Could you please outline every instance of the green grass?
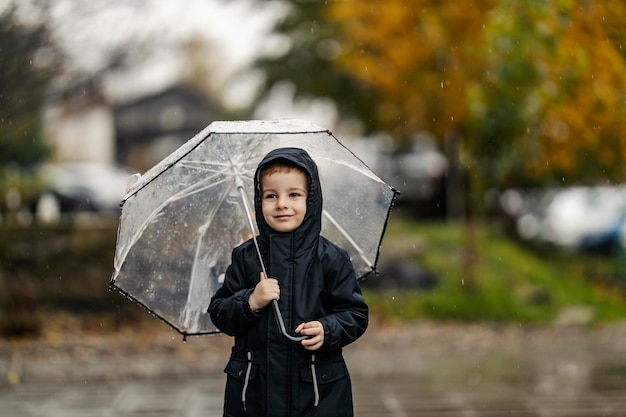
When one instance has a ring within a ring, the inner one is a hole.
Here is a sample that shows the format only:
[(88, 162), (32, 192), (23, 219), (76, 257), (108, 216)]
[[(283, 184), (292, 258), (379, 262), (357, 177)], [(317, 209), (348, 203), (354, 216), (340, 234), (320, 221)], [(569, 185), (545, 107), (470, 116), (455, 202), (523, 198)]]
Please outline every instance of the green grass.
[(421, 318), (452, 320), (528, 323), (551, 323), (567, 307), (582, 307), (593, 312), (593, 322), (604, 322), (626, 317), (626, 286), (615, 281), (616, 262), (613, 258), (567, 253), (551, 249), (533, 249), (509, 238), (493, 225), (482, 225), (477, 227), (472, 268), (463, 263), (465, 229), (462, 224), (412, 222), (393, 218), (389, 225), (382, 249), (382, 255), (392, 259), (402, 257), (412, 259), (438, 276), (441, 281), (437, 287), (428, 291), (407, 290), (388, 292), (365, 291), (365, 295), (374, 316), (382, 320), (403, 320)]

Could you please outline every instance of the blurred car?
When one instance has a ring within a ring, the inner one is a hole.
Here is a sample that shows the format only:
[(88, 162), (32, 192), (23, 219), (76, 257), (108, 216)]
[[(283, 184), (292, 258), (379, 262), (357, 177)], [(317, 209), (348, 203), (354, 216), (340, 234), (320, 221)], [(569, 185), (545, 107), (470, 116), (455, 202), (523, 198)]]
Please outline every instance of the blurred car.
[(447, 158), (439, 151), (434, 139), (423, 132), (414, 136), (410, 144), (398, 149), (390, 136), (382, 134), (345, 141), (346, 146), (360, 159), (380, 177), (400, 191), (396, 204), (405, 208), (404, 212), (416, 217), (442, 217), (446, 215), (445, 188), (446, 175), (449, 165)]
[(518, 235), (525, 240), (547, 243), (566, 249), (605, 252), (610, 250), (621, 241), (626, 220), (626, 185), (619, 186), (573, 187), (558, 189), (528, 191), (508, 190), (502, 194), (500, 200), (503, 211), (507, 216), (515, 219)]
[(62, 213), (75, 212), (92, 212), (107, 215), (118, 215), (120, 211), (120, 203), (125, 194), (128, 182), (132, 174), (124, 168), (115, 165), (96, 163), (88, 163), (73, 162), (69, 163), (47, 164), (41, 166), (39, 172), (45, 183), (45, 188), (38, 202), (50, 201), (50, 195), (58, 202), (58, 208)]
[(445, 186), (446, 176), (449, 166), (447, 158), (438, 150), (434, 142), (426, 140), (417, 141), (408, 149), (394, 153), (390, 160), (391, 181), (395, 183), (401, 192), (398, 198), (398, 204), (408, 206), (413, 214), (419, 217), (441, 217), (446, 215)]

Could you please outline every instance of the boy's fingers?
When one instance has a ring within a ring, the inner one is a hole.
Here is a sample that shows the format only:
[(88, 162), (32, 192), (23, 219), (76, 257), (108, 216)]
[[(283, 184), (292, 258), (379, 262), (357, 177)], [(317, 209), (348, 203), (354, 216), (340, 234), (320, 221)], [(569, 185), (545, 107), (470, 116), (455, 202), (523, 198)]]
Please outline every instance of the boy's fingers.
[(260, 272), (260, 280), (262, 280), (266, 279), (265, 274), (262, 272)]
[[(309, 334), (309, 335), (318, 333), (317, 332), (317, 327), (315, 323), (309, 322), (307, 322), (299, 324), (295, 330), (296, 332), (304, 334)], [(309, 329), (314, 329), (312, 330), (307, 330)]]

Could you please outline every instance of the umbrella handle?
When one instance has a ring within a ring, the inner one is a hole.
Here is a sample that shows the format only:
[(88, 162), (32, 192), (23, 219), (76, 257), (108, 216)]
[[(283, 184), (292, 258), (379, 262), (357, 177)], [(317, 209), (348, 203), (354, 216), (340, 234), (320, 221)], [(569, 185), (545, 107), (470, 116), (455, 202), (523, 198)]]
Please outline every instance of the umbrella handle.
[(306, 339), (310, 336), (293, 336), (288, 333), (285, 326), (278, 304), (277, 300), (272, 300), (272, 306), (277, 323), (281, 333), (284, 337), (291, 341), (296, 342), (300, 342)]
[[(240, 176), (236, 174), (235, 179), (235, 185), (239, 192), (241, 200), (243, 204), (244, 211), (246, 215), (256, 250), (263, 274), (268, 277), (256, 236), (256, 233), (252, 216), (252, 211), (250, 208), (244, 189), (243, 182)], [(272, 300), (272, 306), (279, 329), (282, 335), (289, 340), (298, 343), (310, 337), (308, 336), (292, 336), (287, 331), (278, 304), (277, 300)]]

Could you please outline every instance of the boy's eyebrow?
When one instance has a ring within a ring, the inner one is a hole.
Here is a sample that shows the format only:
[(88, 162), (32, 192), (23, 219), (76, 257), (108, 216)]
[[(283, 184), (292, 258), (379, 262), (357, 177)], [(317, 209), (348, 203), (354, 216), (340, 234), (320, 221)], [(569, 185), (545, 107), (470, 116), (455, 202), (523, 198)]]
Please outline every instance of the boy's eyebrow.
[(287, 188), (289, 190), (305, 190), (308, 188), (304, 187), (296, 186), (292, 186)]
[[(307, 191), (307, 188), (305, 187), (293, 186), (295, 187), (288, 187), (287, 189), (288, 191), (297, 190)], [(267, 187), (268, 188), (263, 187), (262, 190), (263, 192), (268, 191), (277, 191), (273, 188)]]
[[(295, 187), (291, 187), (287, 189), (287, 192), (294, 192), (296, 191), (308, 196), (308, 190), (307, 188)], [(262, 196), (266, 194), (267, 193), (277, 193), (277, 191), (271, 188), (262, 188), (261, 193)]]

